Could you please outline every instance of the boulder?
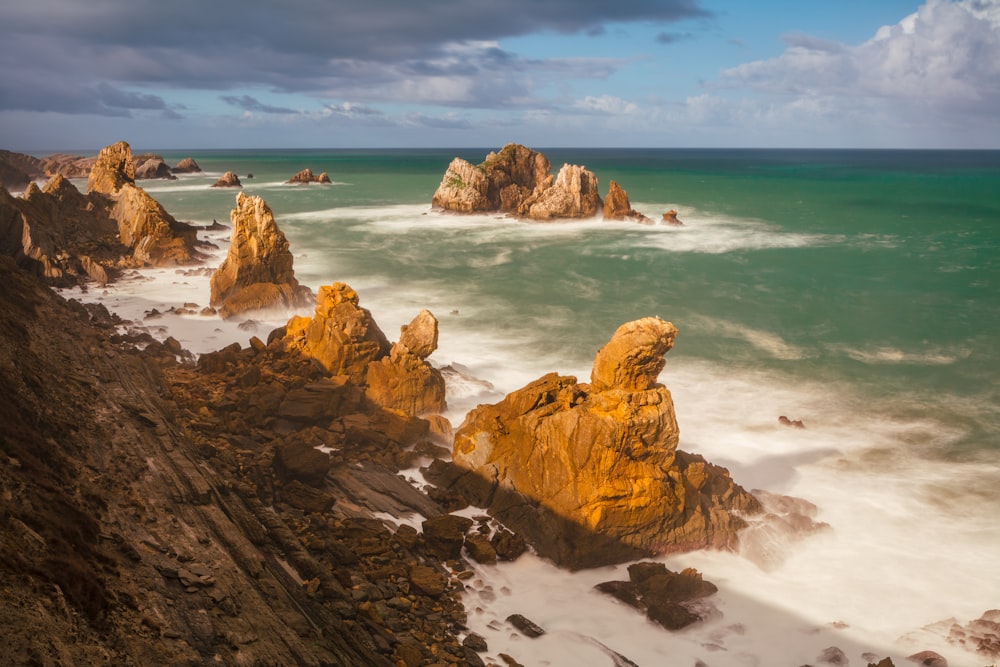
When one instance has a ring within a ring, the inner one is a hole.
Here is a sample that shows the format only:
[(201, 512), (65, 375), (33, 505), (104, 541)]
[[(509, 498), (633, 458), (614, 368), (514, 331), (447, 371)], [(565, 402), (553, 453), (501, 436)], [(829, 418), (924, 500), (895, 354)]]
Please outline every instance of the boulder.
[(314, 183), (327, 184), (331, 183), (331, 180), (326, 172), (321, 173), (318, 176), (314, 175), (311, 169), (306, 168), (298, 172), (287, 181), (288, 184), (305, 184)]
[(119, 238), (122, 244), (131, 249), (136, 262), (143, 265), (187, 264), (199, 258), (195, 250), (196, 238), (196, 229), (175, 219), (155, 200), (141, 188), (135, 185), (135, 167), (130, 147), (126, 142), (118, 142), (101, 150), (88, 179), (88, 193), (99, 193), (111, 200), (110, 215), (118, 224)]
[(290, 441), (278, 447), (273, 462), (274, 470), (284, 482), (289, 483), (295, 480), (307, 485), (315, 487), (322, 487), (324, 479), (330, 468), (330, 456), (316, 448), (310, 443), (304, 440), (290, 439)]
[(313, 317), (293, 317), (288, 322), (283, 340), (287, 350), (300, 352), (314, 359), (331, 375), (346, 375), (358, 386), (364, 385), (369, 363), (389, 354), (391, 346), (369, 311), (359, 306), (359, 298), (356, 292), (344, 283), (337, 282), (320, 288), (316, 297), (316, 305)]
[(758, 501), (730, 478), (728, 471), (705, 461), (702, 457), (677, 450), (678, 428), (670, 392), (656, 380), (677, 332), (671, 323), (652, 317), (622, 325), (596, 356), (589, 386), (573, 378), (551, 373), (510, 394), (497, 404), (481, 405), (471, 412), (455, 433), (453, 453), (455, 469), (433, 481), (458, 491), (474, 504), (485, 506), (500, 522), (523, 535), (541, 555), (574, 569), (635, 558), (642, 554), (675, 552), (700, 548), (735, 548), (738, 530), (747, 525), (742, 517), (761, 511)]
[(135, 179), (158, 179), (177, 180), (170, 168), (164, 161), (161, 155), (146, 154), (134, 157), (135, 167)]
[(701, 616), (690, 609), (686, 604), (712, 595), (717, 591), (717, 586), (704, 580), (701, 574), (690, 568), (678, 573), (669, 570), (661, 563), (642, 562), (628, 566), (629, 582), (611, 581), (598, 584), (595, 588), (645, 612), (649, 619), (671, 630), (678, 630), (700, 620)]
[(648, 217), (632, 209), (628, 196), (625, 190), (621, 188), (616, 181), (612, 180), (609, 183), (609, 189), (603, 203), (603, 220), (618, 221), (631, 220), (648, 224), (652, 222)]
[(366, 397), (373, 403), (387, 409), (398, 410), (410, 416), (441, 413), (446, 409), (444, 376), (439, 371), (424, 360), (436, 349), (438, 336), (438, 322), (429, 311), (423, 310), (410, 324), (402, 326), (400, 340), (392, 347), (388, 356), (372, 361), (368, 366), (366, 378)]
[(211, 187), (237, 187), (241, 189), (242, 185), (238, 177), (233, 171), (226, 171)]
[(296, 308), (307, 305), (312, 299), (311, 291), (298, 283), (293, 270), (293, 258), (286, 238), (278, 227), (271, 210), (261, 197), (248, 196), (241, 192), (237, 195), (236, 204), (230, 215), (232, 226), (230, 245), (226, 257), (210, 278), (211, 292), (210, 305), (218, 310), (224, 319), (247, 311), (273, 307)]
[(186, 157), (181, 160), (172, 168), (172, 172), (176, 174), (181, 173), (201, 173), (202, 170), (193, 157)]
[(428, 549), (438, 557), (445, 560), (458, 558), (465, 541), (466, 532), (472, 527), (473, 521), (469, 518), (451, 514), (444, 514), (424, 521), (422, 525), (425, 542)]

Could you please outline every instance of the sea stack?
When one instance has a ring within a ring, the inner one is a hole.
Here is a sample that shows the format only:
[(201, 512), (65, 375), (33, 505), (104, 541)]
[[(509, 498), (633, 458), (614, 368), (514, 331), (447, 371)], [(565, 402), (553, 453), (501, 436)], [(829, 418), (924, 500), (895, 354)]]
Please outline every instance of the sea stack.
[(643, 556), (705, 548), (734, 548), (738, 531), (746, 525), (741, 517), (762, 511), (756, 499), (731, 479), (727, 470), (705, 461), (702, 457), (677, 450), (679, 430), (670, 393), (657, 379), (677, 332), (672, 324), (654, 316), (623, 324), (595, 357), (590, 384), (579, 384), (575, 378), (551, 373), (510, 394), (497, 404), (482, 405), (470, 412), (456, 432), (453, 453), (455, 467), (439, 476), (437, 482), (484, 506), (501, 522), (525, 536), (541, 555), (570, 568), (592, 567)]
[(230, 213), (232, 225), (231, 240), (227, 256), (211, 277), (211, 305), (219, 310), (222, 317), (229, 318), (246, 311), (275, 307), (296, 308), (308, 305), (312, 298), (312, 291), (298, 283), (293, 270), (293, 258), (286, 238), (277, 225), (272, 212), (263, 199), (240, 192), (236, 199), (236, 206)]

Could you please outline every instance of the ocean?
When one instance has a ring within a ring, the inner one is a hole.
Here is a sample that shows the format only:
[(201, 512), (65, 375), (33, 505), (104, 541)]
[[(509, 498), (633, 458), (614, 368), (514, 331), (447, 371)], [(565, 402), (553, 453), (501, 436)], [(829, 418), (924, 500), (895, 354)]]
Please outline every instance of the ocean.
[[(440, 343), (430, 362), (460, 368), (468, 381), (449, 386), (449, 416), (457, 427), (466, 412), (553, 370), (587, 380), (594, 354), (621, 323), (655, 314), (673, 322), (680, 332), (660, 379), (674, 394), (682, 448), (728, 468), (742, 486), (807, 499), (830, 528), (797, 542), (765, 545), (774, 558), (764, 564), (730, 553), (698, 552), (661, 559), (673, 568), (695, 567), (720, 587), (714, 615), (693, 629), (671, 634), (590, 587), (601, 581), (626, 577), (623, 566), (569, 574), (529, 555), (513, 564), (478, 568), (467, 595), (471, 629), (487, 638), (490, 657), (507, 652), (529, 665), (613, 665), (608, 649), (642, 665), (802, 665), (837, 645), (854, 664), (933, 648), (955, 666), (990, 664), (988, 660), (946, 643), (935, 624), (953, 618), (962, 625), (1000, 606), (1000, 344), (1000, 151), (561, 149), (542, 149), (556, 170), (564, 163), (582, 164), (597, 175), (602, 195), (612, 179), (625, 188), (635, 209), (655, 219), (674, 208), (683, 227), (594, 220), (530, 223), (494, 215), (461, 216), (433, 211), (428, 203), (453, 156), (481, 162), (489, 149), (192, 151), (162, 153), (169, 164), (193, 156), (206, 173), (139, 183), (177, 218), (197, 224), (228, 221), (236, 192), (208, 187), (224, 170), (237, 172), (247, 193), (264, 197), (291, 244), (298, 280), (313, 288), (339, 280), (350, 284), (391, 340), (424, 307), (440, 320)], [(85, 295), (139, 322), (149, 309), (208, 302), (208, 275), (157, 269)], [(196, 353), (259, 335), (288, 316), (281, 313), (241, 328), (209, 318), (168, 314), (142, 323), (159, 335), (173, 334)], [(509, 613), (523, 613), (549, 632), (535, 641), (519, 637), (502, 623)], [(333, 185), (288, 186), (283, 182), (304, 167), (330, 175)], [(804, 422), (804, 430), (780, 425), (780, 415)], [(223, 254), (228, 234), (208, 233)]]

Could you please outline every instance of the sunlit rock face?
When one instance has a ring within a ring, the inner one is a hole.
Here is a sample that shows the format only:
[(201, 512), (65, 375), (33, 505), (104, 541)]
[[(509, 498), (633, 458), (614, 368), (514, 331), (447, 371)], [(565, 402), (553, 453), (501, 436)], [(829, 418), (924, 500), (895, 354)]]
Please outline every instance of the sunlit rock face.
[[(730, 478), (728, 472), (698, 456), (677, 451), (678, 426), (670, 392), (656, 380), (665, 363), (663, 356), (672, 346), (678, 330), (670, 323), (654, 316), (622, 325), (596, 356), (589, 385), (577, 383), (576, 378), (549, 374), (506, 396), (501, 402), (472, 410), (456, 433), (453, 452), (454, 464), (486, 481), (486, 491), (468, 491), (471, 500), (485, 502), (500, 520), (527, 534), (541, 554), (570, 567), (598, 565), (645, 553), (662, 553), (707, 547), (732, 549), (736, 544), (736, 532), (746, 524), (738, 514), (759, 512), (758, 502)], [(539, 510), (555, 517), (542, 532), (536, 528)], [(590, 542), (579, 539), (583, 534), (601, 538)]]
[(293, 308), (307, 305), (312, 299), (311, 291), (298, 283), (293, 270), (293, 256), (286, 238), (277, 225), (272, 212), (261, 197), (248, 196), (241, 192), (237, 195), (236, 204), (230, 215), (232, 226), (231, 241), (226, 257), (213, 274), (210, 281), (212, 306), (218, 308), (222, 316), (227, 318), (246, 311), (279, 306)]
[(610, 180), (608, 192), (603, 202), (603, 218), (607, 221), (620, 221), (629, 220), (651, 225), (653, 220), (633, 209), (626, 191), (615, 181)]
[(418, 416), (443, 412), (446, 408), (444, 379), (440, 371), (424, 360), (437, 348), (438, 332), (438, 323), (433, 314), (423, 309), (410, 324), (402, 326), (399, 341), (392, 346), (390, 354), (369, 364), (366, 379), (366, 397), (372, 402), (381, 407), (400, 411), (409, 416)]
[(100, 193), (110, 200), (109, 212), (112, 219), (117, 221), (120, 242), (132, 250), (134, 259), (140, 264), (153, 265), (186, 264), (198, 259), (195, 251), (196, 235), (195, 228), (177, 221), (155, 200), (141, 188), (135, 185), (136, 170), (129, 143), (119, 142), (101, 150), (89, 176), (87, 187), (88, 193)]
[(560, 170), (554, 181), (549, 180), (543, 187), (537, 188), (533, 194), (521, 204), (518, 210), (519, 215), (534, 220), (542, 221), (563, 218), (584, 218), (594, 216), (603, 204), (598, 193), (598, 184), (596, 176), (582, 166), (565, 164)]

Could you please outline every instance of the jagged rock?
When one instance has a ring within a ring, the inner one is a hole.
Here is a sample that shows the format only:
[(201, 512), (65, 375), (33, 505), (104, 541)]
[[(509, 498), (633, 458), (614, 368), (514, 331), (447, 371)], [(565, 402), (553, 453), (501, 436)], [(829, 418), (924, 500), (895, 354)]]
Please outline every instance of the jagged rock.
[(317, 176), (315, 176), (309, 167), (298, 172), (287, 181), (288, 184), (305, 184), (314, 183), (327, 184), (331, 183), (331, 179), (325, 171)]
[(545, 634), (545, 630), (521, 614), (513, 614), (504, 619), (525, 636), (531, 638), (536, 638)]
[(676, 210), (671, 209), (664, 213), (662, 217), (661, 224), (664, 224), (676, 226), (683, 226), (683, 222), (678, 219), (677, 216), (678, 214)]
[(554, 181), (549, 185), (538, 188), (518, 208), (519, 215), (535, 220), (549, 220), (563, 218), (581, 218), (594, 216), (602, 204), (598, 191), (597, 177), (583, 166), (564, 164)]
[(200, 173), (202, 170), (193, 157), (186, 157), (181, 160), (172, 168), (172, 172), (176, 174), (179, 173)]
[(358, 294), (344, 282), (318, 288), (314, 317), (293, 317), (287, 324), (284, 338), (286, 349), (298, 351), (317, 360), (330, 375), (348, 375), (357, 386), (364, 385), (369, 363), (385, 356), (390, 353), (390, 344), (368, 310), (360, 307)]
[(307, 305), (312, 298), (311, 291), (298, 283), (293, 270), (293, 259), (286, 238), (276, 224), (272, 211), (261, 197), (248, 196), (241, 192), (237, 195), (236, 204), (230, 215), (232, 224), (231, 241), (226, 257), (213, 274), (210, 281), (211, 290), (210, 305), (218, 309), (224, 319), (247, 311), (273, 307), (296, 308)]
[(759, 501), (732, 481), (725, 469), (707, 463), (702, 457), (677, 451), (678, 429), (670, 392), (656, 380), (677, 332), (673, 325), (656, 317), (623, 324), (595, 357), (590, 386), (578, 384), (575, 378), (550, 374), (505, 397), (499, 404), (482, 405), (470, 412), (455, 434), (453, 458), (458, 470), (436, 482), (458, 490), (474, 504), (485, 505), (505, 525), (524, 535), (540, 554), (568, 567), (579, 568), (626, 559), (645, 553), (665, 553), (706, 547), (733, 548), (737, 543), (736, 532), (747, 524), (740, 516), (760, 512)]
[(686, 603), (713, 595), (718, 590), (715, 585), (703, 580), (702, 575), (695, 570), (690, 568), (678, 573), (669, 570), (661, 563), (642, 562), (630, 565), (628, 569), (630, 580), (604, 582), (594, 587), (598, 590), (611, 595), (627, 604), (645, 612), (650, 619), (668, 629), (677, 630), (701, 620), (701, 616), (686, 607)]
[(449, 166), (431, 202), (434, 207), (463, 213), (493, 211), (516, 213), (523, 201), (529, 197), (537, 187), (551, 179), (549, 161), (544, 155), (518, 144), (507, 144), (498, 153), (491, 152), (480, 165), (474, 166), (464, 159), (455, 158)]
[(141, 188), (135, 185), (135, 169), (130, 147), (126, 142), (119, 142), (102, 149), (88, 179), (88, 193), (101, 193), (111, 200), (110, 215), (118, 224), (120, 242), (132, 250), (135, 260), (142, 264), (156, 265), (189, 263), (198, 258), (194, 248), (196, 241), (196, 229), (176, 220), (157, 202)]
[(441, 413), (446, 409), (445, 392), (445, 381), (440, 371), (423, 360), (437, 348), (438, 322), (429, 311), (423, 310), (410, 324), (402, 326), (400, 340), (390, 349), (390, 354), (369, 364), (366, 379), (366, 397), (375, 404), (388, 409), (398, 410), (410, 416)]
[(440, 597), (447, 589), (448, 581), (444, 574), (433, 568), (422, 565), (415, 565), (410, 570), (408, 574), (411, 586), (418, 592), (424, 595), (434, 598)]
[(310, 443), (302, 440), (293, 440), (278, 447), (273, 462), (275, 470), (281, 478), (287, 482), (295, 480), (311, 486), (318, 487), (322, 485), (324, 479), (330, 468), (330, 459), (329, 455), (319, 450)]
[(233, 171), (226, 171), (211, 187), (243, 187), (238, 177)]
[(622, 221), (627, 219), (647, 224), (652, 222), (648, 217), (632, 209), (628, 196), (625, 190), (620, 187), (616, 181), (612, 180), (609, 183), (609, 189), (603, 203), (603, 216), (604, 220)]
[(169, 167), (164, 161), (162, 156), (150, 154), (143, 154), (134, 158), (135, 168), (135, 179), (158, 179), (177, 180)]

